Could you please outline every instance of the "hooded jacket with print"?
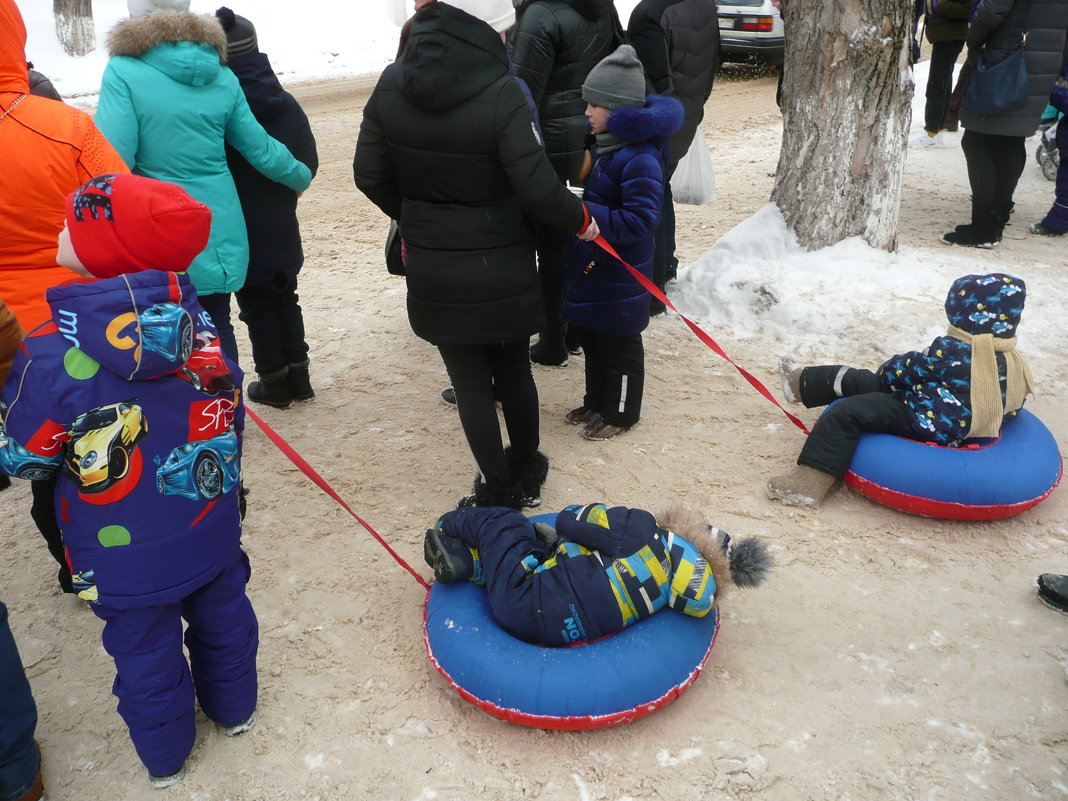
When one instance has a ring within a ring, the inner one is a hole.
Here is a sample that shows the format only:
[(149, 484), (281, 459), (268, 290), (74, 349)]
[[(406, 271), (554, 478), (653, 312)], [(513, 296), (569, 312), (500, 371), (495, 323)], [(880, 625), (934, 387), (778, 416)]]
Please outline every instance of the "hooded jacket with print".
[[(968, 437), (972, 419), (971, 398), (971, 345), (948, 334), (936, 338), (925, 351), (913, 351), (894, 356), (880, 367), (878, 373), (882, 386), (899, 397), (909, 410), (912, 425), (921, 438), (942, 445), (956, 445)], [(945, 305), (948, 321), (955, 328), (973, 334), (987, 333), (1000, 338), (1014, 337), (1021, 319), (1026, 293), (1025, 283), (1020, 279), (1002, 274), (993, 274), (986, 276), (967, 276), (956, 281), (949, 291)], [(1007, 377), (1005, 354), (995, 353), (1002, 399), (1004, 403)], [(1005, 420), (1014, 415), (1019, 409), (1006, 409)]]
[(240, 477), (241, 372), (221, 354), (216, 329), (200, 305), (187, 275), (152, 270), (103, 280), (77, 281), (51, 288), (46, 295), (54, 317), (23, 340), (3, 391), (0, 436), (0, 470), (18, 477), (36, 479), (61, 471), (55, 495), (57, 515), (79, 596), (116, 609), (176, 602), (213, 578), (239, 556), (241, 530), (237, 495)]
[(252, 165), (270, 179), (301, 192), (311, 183), (311, 172), (278, 141), (269, 136), (253, 116), (237, 78), (223, 63), (226, 51), (225, 33), (216, 18), (187, 13), (162, 11), (122, 22), (108, 34), (108, 47), (111, 58), (103, 76), (96, 123), (135, 173), (177, 184), (211, 209), (213, 217), (210, 242), (188, 269), (199, 295), (236, 291), (244, 286), (249, 256), (246, 228), (238, 195), (227, 165), (224, 143), (232, 145)]

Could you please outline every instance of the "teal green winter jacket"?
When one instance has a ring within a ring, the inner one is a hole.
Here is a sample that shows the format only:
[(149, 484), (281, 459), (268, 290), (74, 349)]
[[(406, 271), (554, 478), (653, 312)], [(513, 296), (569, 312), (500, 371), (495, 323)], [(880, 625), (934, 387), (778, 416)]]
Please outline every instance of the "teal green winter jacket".
[(244, 219), (234, 182), (228, 169), (224, 145), (229, 144), (265, 176), (298, 192), (310, 185), (311, 172), (280, 143), (268, 135), (252, 115), (237, 78), (223, 63), (226, 50), (225, 34), (215, 17), (163, 11), (121, 22), (108, 34), (109, 61), (103, 79), (95, 123), (135, 173), (182, 185), (193, 197), (209, 206), (214, 216), (209, 244), (191, 265), (188, 272), (199, 295), (236, 291), (243, 286), (248, 266), (248, 244)]

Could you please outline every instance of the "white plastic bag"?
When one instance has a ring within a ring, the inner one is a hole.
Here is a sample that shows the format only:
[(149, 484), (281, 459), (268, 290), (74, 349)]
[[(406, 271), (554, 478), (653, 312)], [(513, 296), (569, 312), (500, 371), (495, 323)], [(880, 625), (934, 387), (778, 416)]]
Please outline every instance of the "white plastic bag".
[(387, 14), (395, 26), (402, 27), (414, 12), (410, 0), (386, 0), (386, 8)]
[(702, 133), (698, 130), (686, 154), (680, 161), (670, 181), (674, 202), (693, 205), (701, 205), (713, 202), (717, 198), (715, 175), (710, 154)]

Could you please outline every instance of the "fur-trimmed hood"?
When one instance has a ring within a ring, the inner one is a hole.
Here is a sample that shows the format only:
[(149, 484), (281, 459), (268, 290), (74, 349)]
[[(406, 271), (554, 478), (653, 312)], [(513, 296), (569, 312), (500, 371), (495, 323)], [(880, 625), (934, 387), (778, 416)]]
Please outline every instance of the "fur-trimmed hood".
[(635, 108), (619, 107), (614, 110), (608, 120), (607, 129), (616, 139), (624, 141), (649, 141), (660, 142), (678, 130), (684, 120), (684, 110), (682, 104), (674, 98), (658, 95), (649, 95), (643, 108)]
[[(144, 17), (132, 18), (119, 23), (107, 35), (107, 46), (110, 57), (123, 56), (144, 59), (176, 80), (191, 84), (210, 82), (220, 65), (226, 62), (226, 35), (215, 15), (198, 15), (186, 12), (159, 11)], [(183, 48), (159, 48), (165, 44), (183, 44)]]

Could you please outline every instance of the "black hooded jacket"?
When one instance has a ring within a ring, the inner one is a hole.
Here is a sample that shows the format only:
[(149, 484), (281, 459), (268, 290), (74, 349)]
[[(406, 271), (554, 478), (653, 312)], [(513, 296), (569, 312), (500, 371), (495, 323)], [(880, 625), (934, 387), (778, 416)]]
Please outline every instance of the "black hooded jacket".
[(587, 123), (584, 115), (586, 103), (581, 96), (581, 86), (591, 69), (619, 45), (622, 33), (612, 0), (530, 0), (520, 6), (513, 36), (513, 58), (516, 75), (527, 83), (538, 109), (548, 155), (560, 178), (577, 183), (583, 159)]
[(711, 94), (715, 76), (720, 64), (720, 40), (716, 0), (641, 0), (632, 12), (628, 26), (629, 39), (643, 65), (647, 77), (656, 93), (676, 98), (682, 103), (685, 113), (684, 125), (671, 137), (668, 148), (668, 159), (677, 163), (685, 154), (703, 117), (704, 106)]
[(399, 221), (406, 249), (407, 307), (414, 333), (434, 344), (488, 344), (525, 339), (538, 329), (542, 314), (532, 231), (525, 214), (569, 234), (583, 229), (586, 217), (582, 203), (562, 186), (547, 160), (520, 85), (509, 75), (507, 53), (499, 35), (485, 23), (449, 5), (433, 2), (416, 13), (403, 59), (386, 68), (364, 110), (353, 166), (356, 186), (387, 215)]
[[(295, 191), (271, 180), (254, 168), (233, 148), (226, 145), (227, 162), (236, 186), (247, 228), (249, 247), (249, 267), (244, 286), (284, 288), (300, 269), (304, 259), (296, 212), (298, 195)], [(260, 52), (231, 57), (227, 63), (238, 79), (253, 115), (270, 135), (284, 144), (293, 156), (307, 166), (314, 176), (318, 166), (316, 143), (306, 114), (295, 99), (283, 89), (271, 67), (267, 56)]]

